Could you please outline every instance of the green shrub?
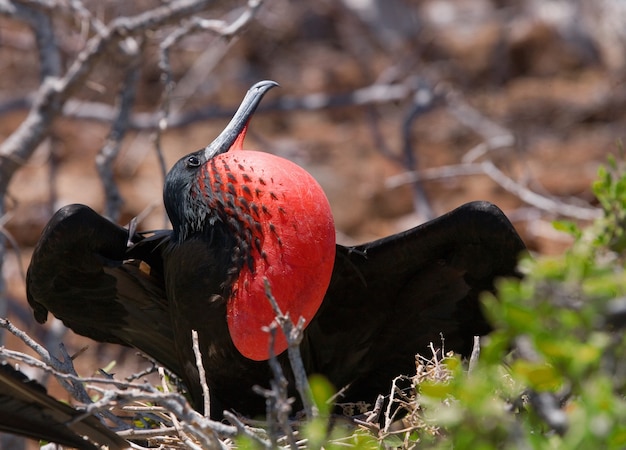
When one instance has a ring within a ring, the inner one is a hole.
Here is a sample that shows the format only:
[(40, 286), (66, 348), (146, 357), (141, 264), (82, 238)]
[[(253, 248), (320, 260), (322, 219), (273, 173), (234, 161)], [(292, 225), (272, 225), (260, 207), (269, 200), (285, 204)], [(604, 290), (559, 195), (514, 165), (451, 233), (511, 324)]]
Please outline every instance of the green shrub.
[(498, 330), (484, 339), (479, 360), (470, 373), (457, 364), (446, 384), (445, 395), (428, 384), (425, 390), (418, 385), (416, 398), (429, 421), (440, 426), (442, 431), (437, 439), (422, 443), (421, 448), (489, 449), (498, 448), (626, 448), (626, 341), (623, 330), (626, 325), (626, 275), (624, 268), (626, 209), (626, 170), (614, 158), (610, 158), (607, 167), (601, 167), (593, 189), (603, 212), (602, 216), (584, 231), (571, 223), (556, 223), (557, 228), (571, 233), (574, 238), (573, 246), (563, 256), (527, 258), (520, 263), (525, 275), (522, 280), (500, 280), (497, 299), (492, 295), (484, 295), (485, 312)]

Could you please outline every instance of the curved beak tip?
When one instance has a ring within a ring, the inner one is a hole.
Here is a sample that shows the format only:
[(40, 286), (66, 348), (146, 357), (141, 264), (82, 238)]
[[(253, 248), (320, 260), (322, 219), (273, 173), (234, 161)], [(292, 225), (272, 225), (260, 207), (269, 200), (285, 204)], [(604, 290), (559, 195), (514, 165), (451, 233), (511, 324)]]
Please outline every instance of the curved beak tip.
[(271, 89), (280, 85), (276, 82), (271, 80), (264, 80), (254, 84), (247, 92), (239, 107), (230, 122), (215, 140), (205, 148), (204, 152), (206, 161), (220, 154), (227, 152), (233, 145), (237, 141), (242, 142), (246, 127), (249, 121), (265, 94)]
[(249, 90), (262, 90), (266, 91), (274, 87), (279, 87), (280, 85), (279, 83), (272, 80), (263, 80), (254, 84)]

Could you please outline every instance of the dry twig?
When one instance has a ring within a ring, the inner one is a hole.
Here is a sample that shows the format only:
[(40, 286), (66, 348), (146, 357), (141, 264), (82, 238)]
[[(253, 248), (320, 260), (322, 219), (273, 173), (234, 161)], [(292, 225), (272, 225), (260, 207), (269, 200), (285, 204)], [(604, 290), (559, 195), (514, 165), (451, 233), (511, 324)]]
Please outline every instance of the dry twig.
[(198, 373), (204, 400), (204, 415), (210, 418), (210, 393), (209, 388), (206, 382), (206, 375), (204, 367), (202, 360), (202, 356), (199, 345), (199, 341), (198, 334), (196, 330), (192, 330), (192, 342), (194, 355), (196, 359), (196, 366), (198, 370)]
[(299, 346), (303, 338), (304, 322), (302, 316), (295, 327), (288, 314), (283, 314), (271, 291), (271, 287), (268, 280), (265, 278), (265, 293), (273, 309), (276, 316), (276, 322), (286, 337), (288, 345), (288, 355), (291, 367), (294, 374), (296, 387), (301, 397), (305, 413), (309, 419), (317, 416), (317, 412), (311, 400), (311, 391), (306, 372), (303, 364)]
[(125, 46), (128, 50), (124, 58), (129, 64), (118, 97), (117, 112), (106, 141), (96, 158), (95, 162), (103, 185), (106, 198), (104, 215), (114, 222), (119, 220), (121, 207), (123, 202), (114, 178), (113, 164), (119, 152), (122, 141), (128, 129), (128, 121), (135, 98), (137, 81), (139, 76), (139, 61), (140, 47), (138, 41), (130, 38), (125, 41)]

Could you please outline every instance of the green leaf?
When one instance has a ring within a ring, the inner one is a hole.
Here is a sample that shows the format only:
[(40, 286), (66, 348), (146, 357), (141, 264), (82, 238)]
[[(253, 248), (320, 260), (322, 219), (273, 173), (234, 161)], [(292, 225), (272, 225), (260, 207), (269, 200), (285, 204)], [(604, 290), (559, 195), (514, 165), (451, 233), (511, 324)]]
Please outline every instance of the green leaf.
[(323, 376), (318, 374), (314, 374), (309, 379), (312, 397), (312, 400), (317, 407), (319, 412), (323, 416), (329, 415), (332, 407), (331, 400), (335, 393), (335, 389), (331, 383)]
[(581, 231), (577, 224), (571, 221), (562, 220), (558, 220), (552, 222), (554, 229), (561, 232), (569, 234), (575, 238), (579, 238), (582, 232)]
[(512, 372), (519, 377), (523, 378), (530, 388), (540, 391), (552, 391), (558, 389), (562, 384), (562, 380), (555, 368), (547, 363), (538, 363), (521, 360), (514, 361), (512, 368)]
[(419, 384), (418, 389), (420, 394), (426, 396), (436, 399), (443, 399), (448, 397), (452, 393), (453, 389), (451, 385), (446, 383), (435, 382), (427, 380)]

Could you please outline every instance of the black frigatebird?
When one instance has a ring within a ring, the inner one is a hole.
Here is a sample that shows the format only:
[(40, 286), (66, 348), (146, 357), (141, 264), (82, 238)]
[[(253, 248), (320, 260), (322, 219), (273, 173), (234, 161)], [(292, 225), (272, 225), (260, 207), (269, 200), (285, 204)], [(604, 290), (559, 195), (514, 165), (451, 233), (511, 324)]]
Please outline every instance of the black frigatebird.
[[(248, 123), (263, 95), (277, 83), (265, 81), (252, 86), (229, 125), (212, 144), (179, 160), (166, 177), (163, 200), (174, 230), (131, 234), (84, 205), (69, 205), (58, 211), (48, 223), (34, 252), (27, 276), (27, 293), (37, 321), (44, 323), (50, 311), (76, 332), (92, 339), (137, 347), (183, 378), (198, 409), (203, 403), (191, 341), (191, 330), (197, 330), (211, 396), (211, 415), (218, 419), (225, 408), (250, 416), (265, 413), (265, 400), (252, 391), (252, 385), (267, 386), (270, 375), (268, 334), (263, 329), (275, 316), (264, 291), (266, 279), (283, 312), (307, 320), (301, 350), (307, 374), (322, 373), (338, 388), (348, 386), (342, 400), (373, 402), (378, 394), (387, 393), (393, 377), (415, 371), (415, 353), (426, 352), (431, 342), (440, 347), (443, 335), (446, 349), (469, 355), (474, 337), (491, 331), (480, 309), (479, 294), (493, 289), (496, 277), (516, 276), (517, 257), (526, 248), (510, 222), (496, 206), (487, 202), (471, 202), (413, 229), (358, 246), (336, 245), (333, 221), (326, 196), (311, 175), (293, 163), (271, 154), (241, 149)], [(282, 365), (288, 367), (285, 336), (279, 336), (274, 349)]]

